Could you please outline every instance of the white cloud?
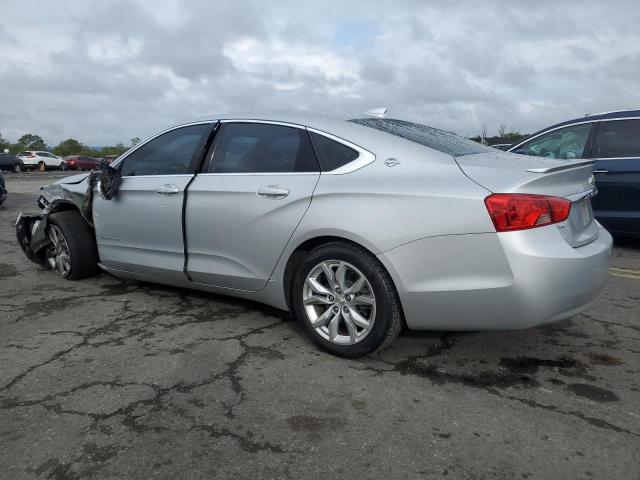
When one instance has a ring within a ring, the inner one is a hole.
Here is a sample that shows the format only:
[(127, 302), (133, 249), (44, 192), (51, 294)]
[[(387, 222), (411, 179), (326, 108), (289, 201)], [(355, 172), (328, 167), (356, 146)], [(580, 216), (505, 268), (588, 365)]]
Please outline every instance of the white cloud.
[(128, 1), (122, 0), (50, 2), (46, 0), (4, 0), (0, 25), (0, 133), (14, 141), (25, 132), (37, 133), (54, 144), (71, 135), (90, 145), (125, 142), (132, 137), (149, 135), (177, 121), (216, 112), (293, 109), (355, 113), (386, 104), (392, 114), (464, 134), (475, 134), (483, 123), (492, 131), (502, 124), (528, 132), (588, 112), (640, 107), (640, 31), (636, 25), (640, 4), (631, 0), (571, 3), (541, 0), (535, 9), (521, 2), (484, 1), (481, 9), (471, 0), (438, 3), (395, 0), (341, 2), (337, 0), (321, 2), (242, 0), (211, 2), (207, 0)]

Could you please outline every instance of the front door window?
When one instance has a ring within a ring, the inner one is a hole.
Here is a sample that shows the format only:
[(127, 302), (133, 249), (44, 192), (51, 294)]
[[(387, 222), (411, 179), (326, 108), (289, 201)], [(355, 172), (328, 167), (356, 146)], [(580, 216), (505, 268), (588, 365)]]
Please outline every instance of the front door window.
[(562, 128), (543, 134), (521, 145), (514, 153), (566, 160), (580, 159), (585, 157), (585, 150), (592, 126), (591, 122)]

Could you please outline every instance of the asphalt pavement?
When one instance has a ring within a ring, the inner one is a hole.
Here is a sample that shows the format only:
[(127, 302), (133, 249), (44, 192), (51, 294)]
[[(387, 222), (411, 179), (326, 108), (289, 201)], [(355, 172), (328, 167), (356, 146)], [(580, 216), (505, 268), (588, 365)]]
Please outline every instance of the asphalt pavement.
[(145, 283), (125, 284), (107, 275), (76, 282), (66, 281), (28, 261), (15, 242), (14, 221), (20, 211), (35, 212), (38, 189), (68, 172), (6, 174), (9, 197), (0, 210), (0, 478), (103, 479), (317, 478), (578, 479), (640, 479), (640, 240), (617, 241), (609, 284), (599, 300), (585, 313), (547, 327), (518, 331), (457, 333), (447, 332), (405, 332), (382, 353), (358, 360), (339, 359), (316, 350), (286, 313), (251, 302)]

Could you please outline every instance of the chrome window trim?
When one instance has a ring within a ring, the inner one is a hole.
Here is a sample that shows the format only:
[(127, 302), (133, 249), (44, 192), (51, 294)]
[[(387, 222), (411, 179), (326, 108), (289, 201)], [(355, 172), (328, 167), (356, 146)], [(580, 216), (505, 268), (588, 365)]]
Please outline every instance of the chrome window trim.
[(298, 124), (286, 122), (267, 120), (239, 119), (223, 119), (219, 123), (249, 123), (268, 124), (285, 126), (300, 129), (319, 134), (353, 149), (357, 151), (359, 155), (355, 159), (339, 168), (329, 171), (299, 172), (263, 172), (241, 173), (212, 173), (214, 172), (201, 173), (198, 175), (291, 175), (315, 175), (320, 174), (339, 175), (353, 172), (371, 163), (375, 160), (375, 155), (371, 152), (353, 143), (332, 134), (313, 128)]
[(286, 122), (278, 121), (265, 120), (241, 119), (223, 119), (219, 121), (221, 124), (226, 123), (249, 123), (266, 124), (270, 124), (290, 127), (299, 129), (303, 129), (307, 128), (303, 125)]
[(350, 173), (364, 167), (375, 161), (376, 157), (373, 153), (353, 143), (332, 134), (314, 128), (306, 127), (307, 131), (321, 135), (355, 150), (359, 153), (358, 157), (346, 164), (336, 169), (322, 172), (323, 175), (340, 175)]
[(197, 175), (198, 177), (203, 176), (291, 176), (298, 175), (317, 176), (322, 172), (316, 171), (312, 172), (254, 172), (242, 173), (234, 172), (204, 173), (200, 173)]
[[(506, 152), (512, 152), (519, 147), (541, 136), (554, 131), (561, 129), (583, 124), (601, 122), (619, 121), (630, 120), (640, 120), (640, 116), (635, 117), (620, 117), (605, 119), (592, 119), (573, 123), (564, 125), (551, 129), (547, 130), (532, 137), (530, 137), (515, 145)], [(627, 158), (637, 158), (635, 157), (624, 157)]]
[(619, 117), (607, 119), (602, 119), (597, 121), (603, 122), (614, 121), (634, 120), (639, 120), (640, 118), (640, 116), (636, 116), (632, 117)]
[(178, 177), (191, 177), (194, 175), (192, 174), (170, 174), (168, 175), (141, 175), (125, 176), (121, 176), (122, 179), (131, 178), (131, 179), (136, 178), (157, 178)]
[[(204, 120), (177, 125), (166, 129), (132, 147), (121, 155), (111, 166), (118, 167), (131, 154), (146, 144), (164, 134), (178, 129), (195, 125), (209, 124), (213, 124), (219, 121), (221, 123), (249, 123), (268, 124), (285, 126), (300, 129), (319, 134), (353, 149), (359, 153), (358, 157), (346, 164), (336, 169), (330, 171), (298, 172), (265, 172), (243, 173), (198, 173), (198, 176), (205, 175), (310, 175), (326, 174), (327, 175), (340, 175), (350, 173), (374, 162), (376, 158), (374, 154), (360, 146), (342, 138), (315, 128), (308, 127), (304, 125), (287, 122), (278, 121), (240, 118), (242, 119), (236, 119)], [(181, 174), (177, 175), (152, 175), (124, 176), (120, 178), (150, 178), (174, 176), (193, 176), (189, 174)]]
[[(170, 127), (143, 141), (130, 148), (119, 157), (111, 164), (114, 168), (119, 166), (126, 158), (138, 149), (155, 139), (164, 134), (181, 128), (197, 125), (208, 124), (212, 124), (216, 122), (216, 120), (206, 120), (202, 121), (199, 121), (187, 123)], [(120, 178), (128, 178), (159, 177), (165, 177), (170, 175), (141, 175), (139, 176), (123, 176)], [(186, 176), (191, 176), (193, 175), (186, 174)], [(184, 173), (179, 175), (185, 175)]]

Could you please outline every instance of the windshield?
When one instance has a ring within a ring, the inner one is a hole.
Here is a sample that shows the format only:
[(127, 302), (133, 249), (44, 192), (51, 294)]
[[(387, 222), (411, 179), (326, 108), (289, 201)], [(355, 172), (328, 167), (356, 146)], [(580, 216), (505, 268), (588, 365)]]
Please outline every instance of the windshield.
[(482, 153), (491, 151), (491, 149), (478, 143), (448, 132), (416, 123), (396, 119), (376, 118), (363, 118), (348, 120), (354, 123), (365, 126), (400, 137), (453, 156), (461, 156)]

